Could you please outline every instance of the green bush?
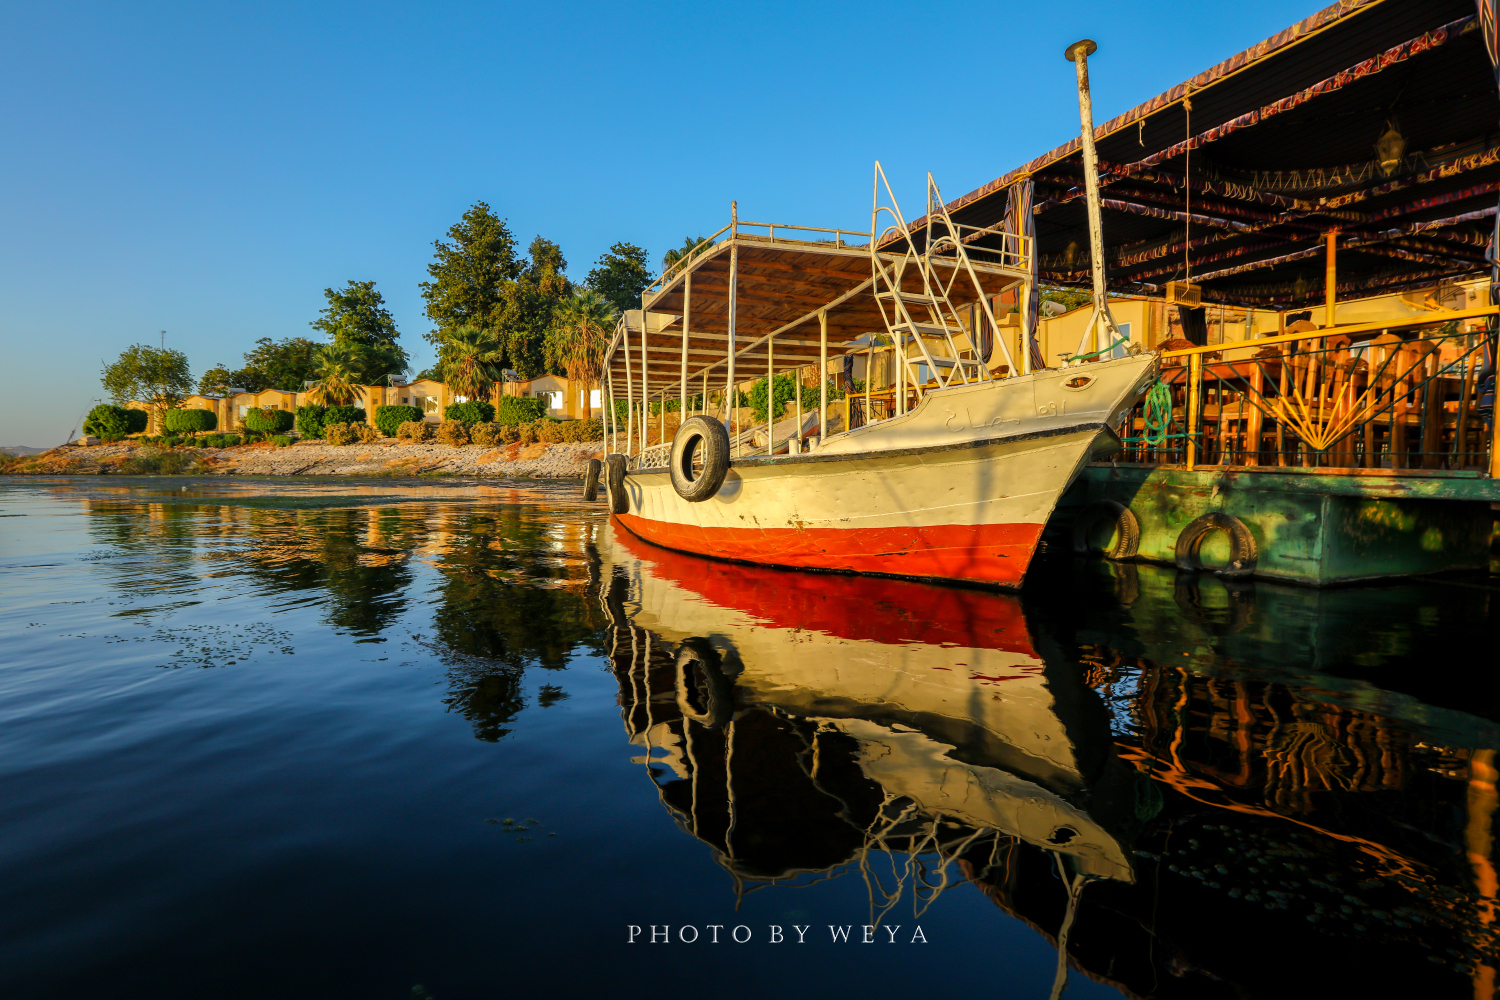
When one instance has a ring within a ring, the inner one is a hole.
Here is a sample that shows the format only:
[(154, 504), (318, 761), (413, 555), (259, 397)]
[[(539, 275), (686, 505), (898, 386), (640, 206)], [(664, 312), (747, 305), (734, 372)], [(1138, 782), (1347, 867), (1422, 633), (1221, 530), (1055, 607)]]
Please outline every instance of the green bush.
[(438, 426), (436, 432), (437, 439), (444, 444), (452, 446), (462, 446), (470, 443), (470, 437), (467, 424), (463, 421), (457, 420), (444, 420)]
[(330, 445), (343, 446), (353, 443), (357, 440), (356, 428), (358, 425), (339, 422), (341, 423), (329, 423), (324, 425), (324, 438)]
[(82, 426), (82, 433), (95, 435), (103, 439), (120, 438), (130, 433), (130, 412), (126, 408), (110, 404), (101, 404), (90, 410)]
[(472, 443), (486, 447), (493, 447), (501, 443), (502, 425), (491, 422), (478, 422), (469, 426), (469, 432)]
[(293, 412), (267, 407), (265, 408), (252, 408), (247, 411), (244, 423), (249, 430), (264, 434), (281, 434), (292, 429), (295, 419)]
[(416, 406), (392, 404), (378, 406), (375, 411), (375, 425), (386, 437), (396, 437), (401, 424), (411, 421), (421, 421), (423, 417), (422, 410)]
[(120, 474), (131, 475), (171, 475), (192, 474), (202, 471), (200, 461), (190, 453), (165, 451), (155, 448), (142, 448), (127, 458), (116, 468)]
[(466, 402), (450, 404), (444, 408), (444, 421), (462, 421), (466, 423), (493, 422), (495, 417), (495, 407), (487, 401), (477, 400), (471, 400)]
[(366, 423), (366, 411), (361, 407), (346, 404), (327, 407), (323, 420), (324, 425), (335, 423), (357, 424)]
[(423, 420), (404, 421), (397, 429), (397, 440), (417, 442), (428, 440), (431, 436), (430, 424)]
[(317, 404), (304, 404), (295, 410), (295, 425), (297, 430), (304, 438), (317, 438), (322, 437), (327, 407)]
[(180, 433), (197, 433), (211, 431), (217, 429), (217, 417), (212, 411), (204, 409), (168, 409), (164, 415), (164, 423), (166, 431)]
[(272, 444), (278, 447), (289, 447), (292, 443), (291, 437), (284, 435), (274, 435), (269, 438)]
[(169, 448), (175, 448), (183, 443), (183, 439), (173, 436), (165, 436), (157, 440), (162, 445)]
[(220, 436), (221, 443), (220, 447), (232, 447), (240, 445), (242, 442), (240, 436), (232, 434), (226, 434)]
[(526, 398), (511, 396), (501, 396), (499, 405), (495, 410), (493, 417), (494, 422), (506, 425), (525, 425), (547, 416), (547, 399)]

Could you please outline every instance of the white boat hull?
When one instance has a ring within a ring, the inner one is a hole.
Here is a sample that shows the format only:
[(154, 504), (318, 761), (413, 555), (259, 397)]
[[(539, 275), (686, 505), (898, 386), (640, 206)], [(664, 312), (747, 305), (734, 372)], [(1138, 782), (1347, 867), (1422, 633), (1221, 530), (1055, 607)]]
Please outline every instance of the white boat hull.
[(1122, 418), (1157, 374), (1155, 355), (1142, 356), (932, 392), (911, 413), (834, 437), (807, 456), (734, 459), (719, 494), (707, 502), (689, 503), (677, 495), (667, 468), (634, 470), (625, 477), (629, 512), (618, 516), (622, 526), (651, 543), (700, 555), (796, 568), (942, 579), (1015, 587), (1021, 584), (1042, 531), (1060, 496), (1087, 463), (1119, 447), (1109, 426)]

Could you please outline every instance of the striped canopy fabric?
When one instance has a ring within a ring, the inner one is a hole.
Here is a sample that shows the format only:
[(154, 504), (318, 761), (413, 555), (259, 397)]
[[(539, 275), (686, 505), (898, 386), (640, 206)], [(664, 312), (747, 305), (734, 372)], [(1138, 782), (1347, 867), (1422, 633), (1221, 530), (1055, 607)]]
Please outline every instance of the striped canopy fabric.
[(1009, 192), (1005, 224), (1007, 251), (1019, 255), (1023, 239), (1029, 248), (1029, 286), (1033, 291), (1027, 296), (1024, 327), (1032, 371), (1046, 367), (1036, 335), (1039, 315), (1040, 295), (1037, 284), (1038, 274), (1038, 260), (1035, 237), (1035, 219), (1033, 209), (1034, 185), (1030, 177), (1011, 185)]

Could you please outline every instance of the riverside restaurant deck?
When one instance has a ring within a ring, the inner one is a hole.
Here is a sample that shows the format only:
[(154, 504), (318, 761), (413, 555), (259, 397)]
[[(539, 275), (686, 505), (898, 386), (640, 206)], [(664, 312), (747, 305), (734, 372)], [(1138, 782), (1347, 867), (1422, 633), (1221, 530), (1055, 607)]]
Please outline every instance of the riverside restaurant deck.
[[(1159, 328), (1085, 325), (1076, 346), (1051, 343), (1070, 318), (1044, 315), (1043, 299), (1091, 283), (1084, 154), (1078, 138), (951, 202), (930, 182), (925, 216), (863, 231), (748, 225), (736, 219), (642, 294), (642, 312), (621, 321), (611, 356), (610, 393), (629, 402), (611, 441), (636, 464), (660, 458), (682, 413), (712, 411), (729, 423), (737, 457), (795, 455), (803, 445), (899, 414), (964, 377), (998, 378), (1160, 350), (1162, 379), (1117, 427), (1123, 450), (1086, 470), (1053, 517), (1080, 551), (1315, 584), (1488, 567), (1500, 476), (1494, 409), (1497, 316), (1493, 238), (1500, 187), (1500, 99), (1493, 5), (1455, 0), (1365, 1), (1334, 5), (1094, 129), (1109, 294), (1154, 303)], [(947, 280), (927, 328), (940, 336), (903, 338), (882, 306), (932, 293), (914, 278), (925, 273)], [(755, 406), (730, 407), (724, 389), (771, 372), (820, 390), (816, 410), (762, 389)], [(973, 282), (957, 272), (962, 258), (974, 262)], [(1095, 72), (1110, 72), (1107, 51), (1095, 58)]]

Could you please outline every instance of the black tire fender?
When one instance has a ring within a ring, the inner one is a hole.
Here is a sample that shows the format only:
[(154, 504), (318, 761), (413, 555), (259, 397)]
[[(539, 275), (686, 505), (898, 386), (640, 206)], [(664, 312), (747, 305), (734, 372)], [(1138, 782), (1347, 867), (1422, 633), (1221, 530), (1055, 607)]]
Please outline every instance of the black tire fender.
[[(729, 467), (730, 442), (722, 422), (703, 415), (696, 415), (684, 421), (674, 436), (669, 463), (671, 479), (674, 489), (683, 500), (695, 503), (710, 500), (719, 492)], [(694, 458), (702, 459), (702, 467), (695, 473), (693, 469)]]
[(1095, 501), (1085, 506), (1074, 521), (1072, 531), (1072, 542), (1074, 553), (1087, 554), (1091, 552), (1089, 537), (1095, 527), (1102, 522), (1113, 522), (1116, 527), (1116, 543), (1102, 554), (1110, 560), (1126, 560), (1135, 557), (1138, 551), (1140, 539), (1140, 529), (1138, 519), (1129, 508), (1113, 500), (1104, 499)]
[(724, 672), (721, 656), (706, 638), (694, 637), (683, 640), (677, 651), (675, 659), (675, 685), (677, 706), (684, 718), (689, 719), (708, 729), (720, 728), (733, 717), (733, 683)]
[(597, 459), (592, 458), (588, 461), (583, 490), (583, 501), (592, 502), (597, 499), (599, 481), (602, 468), (602, 463)]
[(1258, 549), (1254, 538), (1248, 527), (1236, 517), (1220, 512), (1211, 512), (1200, 516), (1183, 528), (1174, 546), (1175, 561), (1178, 568), (1185, 571), (1203, 570), (1200, 554), (1202, 542), (1213, 530), (1224, 530), (1231, 540), (1231, 560), (1228, 566), (1215, 572), (1225, 577), (1248, 576), (1254, 572), (1258, 556)]
[(624, 485), (627, 463), (626, 457), (619, 454), (610, 454), (606, 460), (606, 482), (610, 512), (617, 515), (629, 512), (629, 498)]

